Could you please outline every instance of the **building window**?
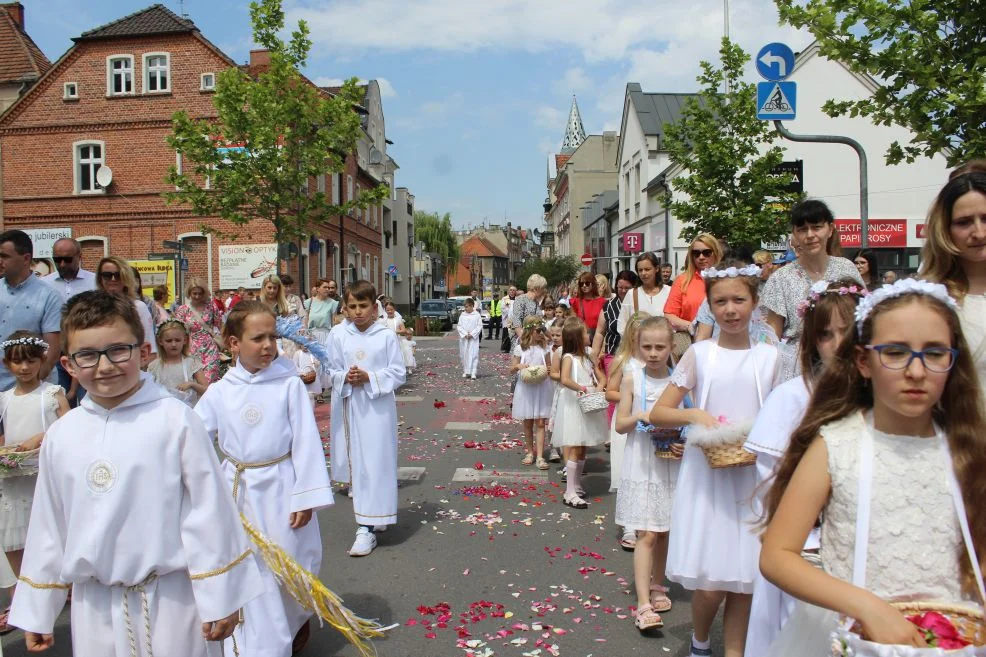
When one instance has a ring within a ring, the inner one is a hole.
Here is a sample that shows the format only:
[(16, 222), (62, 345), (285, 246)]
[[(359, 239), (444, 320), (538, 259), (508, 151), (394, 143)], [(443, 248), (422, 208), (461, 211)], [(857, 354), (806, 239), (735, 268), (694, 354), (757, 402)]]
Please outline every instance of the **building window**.
[(326, 174), (322, 173), (317, 176), (317, 192), (324, 195), (326, 188)]
[[(182, 155), (180, 151), (176, 151), (176, 164), (175, 168), (178, 175), (183, 175), (183, 160)], [(175, 189), (180, 191), (180, 187), (176, 185)]]
[(353, 198), (354, 194), (353, 180), (352, 176), (347, 176), (347, 195), (346, 200), (350, 202)]
[(214, 91), (216, 78), (214, 73), (201, 73), (201, 78), (200, 91)]
[(334, 174), (332, 182), (332, 204), (337, 206), (340, 205), (341, 201), (342, 173), (338, 174)]
[(170, 55), (167, 53), (151, 53), (144, 55), (143, 59), (144, 77), (144, 93), (161, 93), (170, 91)]
[(63, 89), (63, 100), (76, 100), (79, 98), (78, 93), (78, 84), (75, 82), (65, 82)]
[(377, 256), (373, 256), (373, 264), (372, 275), (374, 283), (378, 283), (378, 278), (379, 260)]
[(75, 193), (82, 194), (103, 193), (103, 189), (96, 181), (96, 172), (104, 164), (104, 142), (82, 142), (74, 144), (75, 178)]
[(109, 57), (107, 66), (108, 70), (107, 91), (107, 96), (124, 95), (130, 95), (134, 93), (133, 82), (133, 70), (134, 68), (133, 57), (129, 55), (116, 55)]

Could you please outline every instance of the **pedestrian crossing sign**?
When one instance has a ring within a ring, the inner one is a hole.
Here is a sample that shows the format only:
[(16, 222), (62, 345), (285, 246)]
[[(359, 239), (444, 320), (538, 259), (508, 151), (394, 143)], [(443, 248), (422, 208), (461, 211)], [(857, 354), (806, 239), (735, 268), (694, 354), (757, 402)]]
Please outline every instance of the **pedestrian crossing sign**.
[(781, 81), (779, 82), (760, 82), (757, 86), (757, 118), (761, 120), (793, 120), (796, 116), (796, 82)]

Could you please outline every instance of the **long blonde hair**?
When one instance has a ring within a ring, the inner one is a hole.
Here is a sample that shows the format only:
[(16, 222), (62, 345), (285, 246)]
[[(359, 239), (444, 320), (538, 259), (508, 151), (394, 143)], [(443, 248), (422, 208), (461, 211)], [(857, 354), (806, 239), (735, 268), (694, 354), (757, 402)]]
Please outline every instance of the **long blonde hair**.
[[(957, 314), (934, 297), (910, 293), (886, 300), (875, 307), (865, 321), (860, 332), (853, 327), (842, 342), (834, 358), (824, 369), (815, 386), (806, 414), (791, 437), (790, 445), (778, 468), (765, 500), (764, 527), (772, 520), (798, 466), (811, 444), (819, 438), (822, 427), (857, 412), (872, 408), (874, 403), (872, 388), (860, 372), (855, 362), (857, 350), (871, 342), (875, 318), (896, 308), (912, 303), (920, 303), (943, 318), (948, 324), (951, 335), (951, 346), (959, 350), (942, 395), (932, 412), (934, 419), (945, 432), (952, 456), (956, 476), (964, 498), (973, 542), (981, 561), (986, 554), (986, 511), (981, 504), (986, 495), (986, 441), (982, 429), (986, 419), (982, 401), (982, 395), (972, 355), (964, 338)], [(962, 545), (960, 561), (963, 585), (970, 593), (976, 589), (970, 561)]]
[(968, 193), (975, 192), (986, 195), (986, 173), (970, 166), (970, 170), (955, 176), (941, 189), (929, 212), (926, 222), (926, 240), (921, 255), (922, 262), (921, 271), (922, 277), (947, 286), (951, 294), (961, 300), (968, 291), (968, 279), (962, 266), (959, 246), (954, 243), (950, 234), (953, 209), (958, 199)]
[(286, 298), (284, 286), (280, 278), (274, 274), (270, 274), (263, 279), (260, 291), (260, 301), (266, 304), (270, 307), (271, 305), (266, 296), (266, 286), (268, 282), (275, 283), (278, 287), (277, 297), (271, 309), (277, 315), (282, 315), (287, 314), (289, 310), (289, 306)]
[(652, 317), (648, 313), (638, 311), (633, 314), (627, 323), (619, 345), (612, 361), (609, 366), (609, 372), (615, 372), (619, 371), (626, 365), (637, 355), (640, 324), (646, 319)]
[(701, 243), (713, 251), (713, 261), (710, 266), (714, 266), (720, 262), (723, 256), (722, 250), (717, 238), (711, 234), (707, 233), (702, 233), (695, 237), (689, 246), (689, 252), (686, 261), (686, 267), (685, 272), (681, 275), (682, 279), (681, 292), (685, 293), (689, 285), (696, 277), (700, 277), (694, 263), (694, 258), (691, 253), (692, 248), (697, 242)]
[(98, 289), (106, 291), (102, 279), (99, 275), (104, 264), (112, 264), (118, 268), (123, 286), (124, 292), (128, 299), (134, 300), (138, 298), (140, 291), (137, 287), (137, 283), (131, 265), (121, 258), (114, 256), (106, 256), (100, 260), (96, 270), (97, 274), (97, 285)]

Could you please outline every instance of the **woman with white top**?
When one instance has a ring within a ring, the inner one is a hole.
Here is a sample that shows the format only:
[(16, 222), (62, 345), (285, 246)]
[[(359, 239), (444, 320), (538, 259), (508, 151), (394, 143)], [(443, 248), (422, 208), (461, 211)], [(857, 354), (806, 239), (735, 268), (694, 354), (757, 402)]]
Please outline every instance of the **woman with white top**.
[(671, 286), (665, 285), (660, 274), (660, 263), (657, 257), (652, 253), (644, 253), (637, 260), (635, 267), (641, 284), (626, 294), (623, 300), (617, 325), (617, 331), (622, 337), (629, 319), (638, 311), (642, 311), (652, 316), (663, 316), (665, 304), (671, 292)]

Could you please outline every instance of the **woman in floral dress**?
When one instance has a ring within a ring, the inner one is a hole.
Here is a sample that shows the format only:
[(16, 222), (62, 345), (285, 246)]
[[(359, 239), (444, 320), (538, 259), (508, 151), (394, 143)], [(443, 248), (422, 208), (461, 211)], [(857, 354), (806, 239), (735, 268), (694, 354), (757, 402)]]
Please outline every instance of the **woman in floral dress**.
[(189, 354), (202, 360), (204, 371), (209, 382), (218, 381), (220, 351), (217, 340), (222, 321), (221, 317), (210, 300), (205, 286), (200, 279), (191, 278), (186, 285), (185, 294), (187, 303), (178, 306), (172, 316), (186, 325), (190, 338)]

